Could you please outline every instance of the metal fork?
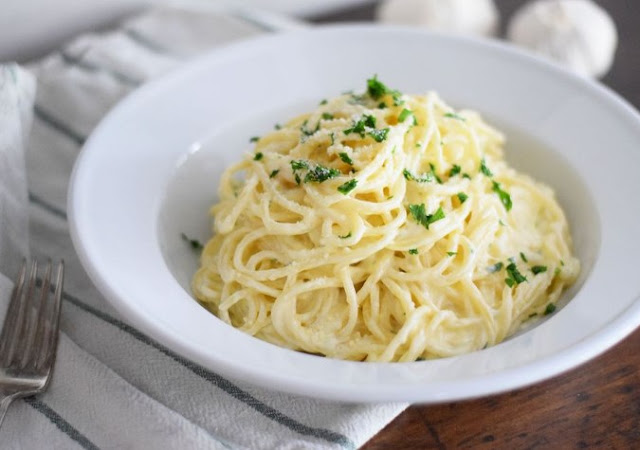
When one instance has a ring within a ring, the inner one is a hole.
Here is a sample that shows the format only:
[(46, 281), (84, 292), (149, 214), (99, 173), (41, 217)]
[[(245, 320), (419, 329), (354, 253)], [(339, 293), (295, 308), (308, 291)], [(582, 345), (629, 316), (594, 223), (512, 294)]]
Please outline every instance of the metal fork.
[[(37, 394), (45, 391), (51, 378), (57, 348), (59, 321), (64, 274), (64, 262), (60, 261), (57, 266), (55, 278), (52, 285), (53, 263), (49, 260), (45, 267), (44, 276), (40, 281), (38, 274), (38, 265), (35, 261), (30, 264), (24, 261), (15, 284), (0, 337), (0, 426), (10, 404), (14, 399)], [(52, 288), (54, 289), (53, 300), (49, 301)]]

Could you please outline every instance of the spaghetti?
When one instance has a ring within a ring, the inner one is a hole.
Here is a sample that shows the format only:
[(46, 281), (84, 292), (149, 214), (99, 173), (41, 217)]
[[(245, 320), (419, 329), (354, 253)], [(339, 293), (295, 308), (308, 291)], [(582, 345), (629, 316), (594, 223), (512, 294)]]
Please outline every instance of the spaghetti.
[(503, 157), (504, 137), (471, 110), (454, 111), (434, 93), (413, 97), (389, 89), (374, 76), (363, 94), (346, 94), (320, 104), (315, 111), (297, 117), (257, 141), (254, 152), (226, 170), (220, 181), (220, 201), (213, 208), (215, 234), (205, 247), (192, 284), (196, 298), (222, 320), (258, 338), (288, 348), (342, 359), (376, 361), (411, 361), (462, 354), (499, 343), (533, 316), (550, 313), (562, 291), (576, 279), (580, 265), (572, 253), (568, 223), (551, 189), (508, 167)]

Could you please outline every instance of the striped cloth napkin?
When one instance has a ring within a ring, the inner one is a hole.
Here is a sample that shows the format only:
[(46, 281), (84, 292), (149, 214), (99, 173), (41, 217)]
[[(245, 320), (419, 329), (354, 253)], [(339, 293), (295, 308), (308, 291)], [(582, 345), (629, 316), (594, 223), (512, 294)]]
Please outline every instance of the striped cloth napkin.
[[(169, 449), (249, 448), (253, 449), (358, 448), (405, 408), (405, 404), (360, 405), (330, 403), (264, 390), (223, 377), (185, 359), (153, 341), (125, 322), (95, 290), (79, 263), (70, 240), (65, 206), (68, 180), (75, 159), (85, 139), (109, 109), (139, 85), (175, 67), (206, 50), (226, 42), (297, 26), (286, 20), (253, 12), (228, 11), (224, 13), (165, 8), (152, 10), (111, 32), (79, 37), (59, 51), (23, 70), (13, 66), (0, 66), (0, 226), (0, 301), (5, 304), (15, 266), (5, 265), (27, 251), (26, 212), (29, 219), (29, 248), (34, 257), (63, 257), (67, 264), (60, 345), (53, 381), (46, 394), (13, 403), (0, 430), (1, 448), (24, 449), (124, 448)], [(34, 78), (37, 86), (30, 137), (23, 153), (24, 131), (30, 124), (28, 105), (33, 101)], [(23, 154), (27, 169), (28, 191), (25, 184)], [(7, 233), (5, 223), (13, 223)]]

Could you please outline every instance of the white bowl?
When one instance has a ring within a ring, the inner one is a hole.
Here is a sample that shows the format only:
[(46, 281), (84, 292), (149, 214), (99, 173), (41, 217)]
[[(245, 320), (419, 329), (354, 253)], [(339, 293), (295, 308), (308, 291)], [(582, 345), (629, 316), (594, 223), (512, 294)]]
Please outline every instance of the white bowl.
[[(326, 399), (365, 402), (392, 401), (431, 402), (452, 401), (500, 392), (533, 383), (571, 369), (614, 345), (640, 324), (640, 282), (635, 263), (640, 253), (637, 224), (640, 220), (640, 175), (640, 116), (626, 103), (603, 86), (578, 77), (503, 44), (396, 28), (345, 26), (264, 37), (220, 49), (138, 90), (115, 108), (93, 133), (79, 158), (73, 174), (69, 198), (72, 237), (83, 264), (98, 288), (132, 325), (182, 355), (221, 374), (269, 388)], [(554, 187), (571, 223), (576, 252), (583, 266), (579, 281), (566, 295), (558, 312), (495, 347), (458, 357), (411, 363), (362, 363), (323, 358), (287, 350), (259, 340), (230, 327), (202, 308), (190, 295), (188, 284), (196, 266), (196, 255), (181, 238), (181, 233), (204, 241), (210, 236), (209, 206), (214, 203), (220, 172), (249, 148), (248, 138), (271, 130), (274, 124), (317, 104), (319, 100), (352, 89), (361, 89), (372, 74), (408, 94), (435, 90), (456, 107), (474, 108), (508, 134), (507, 154), (511, 164)]]

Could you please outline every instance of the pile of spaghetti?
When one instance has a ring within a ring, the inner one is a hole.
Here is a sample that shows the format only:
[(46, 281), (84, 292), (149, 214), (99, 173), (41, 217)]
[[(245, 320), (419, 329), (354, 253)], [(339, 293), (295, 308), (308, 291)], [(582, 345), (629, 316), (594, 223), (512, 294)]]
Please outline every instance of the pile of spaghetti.
[(196, 298), (222, 320), (258, 338), (291, 349), (343, 359), (371, 361), (411, 361), (462, 354), (499, 343), (532, 317), (552, 313), (560, 293), (577, 278), (580, 263), (573, 255), (567, 221), (551, 189), (508, 167), (503, 157), (504, 137), (470, 110), (455, 111), (432, 93), (412, 97), (390, 89), (374, 76), (362, 94), (346, 94), (320, 104), (315, 111), (297, 117), (256, 141), (254, 152), (224, 172), (219, 187), (220, 202), (213, 206), (214, 235), (204, 248), (192, 285)]

